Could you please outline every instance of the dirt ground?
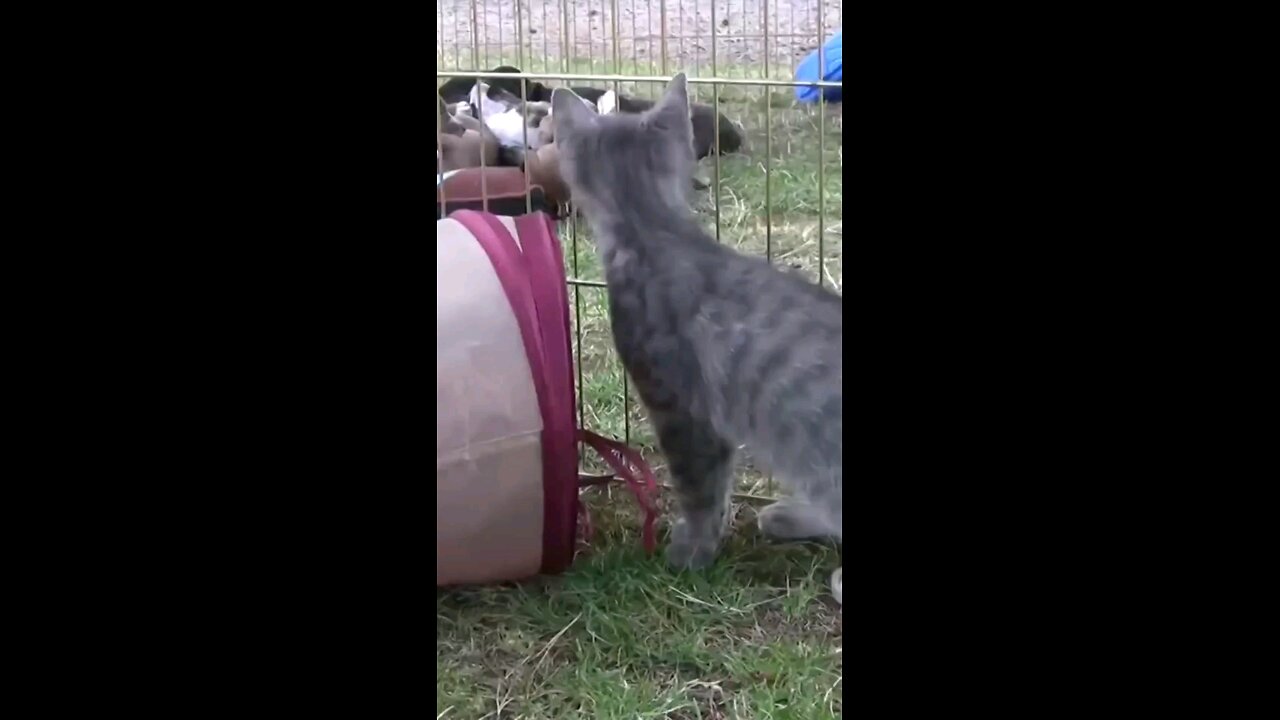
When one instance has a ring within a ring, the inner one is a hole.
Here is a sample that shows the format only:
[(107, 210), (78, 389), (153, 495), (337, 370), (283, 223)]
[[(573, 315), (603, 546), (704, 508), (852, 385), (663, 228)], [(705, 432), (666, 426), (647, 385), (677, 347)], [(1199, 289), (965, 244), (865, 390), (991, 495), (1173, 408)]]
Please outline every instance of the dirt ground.
[(660, 70), (665, 58), (668, 70), (683, 69), (696, 76), (739, 74), (742, 68), (759, 68), (756, 73), (785, 78), (798, 61), (842, 26), (842, 0), (521, 0), (518, 5), (507, 0), (437, 0), (437, 63), (447, 69), (487, 69), (501, 59), (510, 61), (523, 53), (527, 72), (555, 68), (564, 57), (598, 62), (602, 73), (613, 58)]

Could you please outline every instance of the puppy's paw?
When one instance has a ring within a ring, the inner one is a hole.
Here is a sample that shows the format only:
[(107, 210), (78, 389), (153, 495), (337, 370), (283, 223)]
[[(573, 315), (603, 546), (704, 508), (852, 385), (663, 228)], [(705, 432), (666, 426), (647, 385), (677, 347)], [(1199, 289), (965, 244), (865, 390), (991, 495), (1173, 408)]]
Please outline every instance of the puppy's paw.
[(833, 573), (831, 581), (833, 594), (838, 603), (842, 605), (842, 567), (839, 568)]

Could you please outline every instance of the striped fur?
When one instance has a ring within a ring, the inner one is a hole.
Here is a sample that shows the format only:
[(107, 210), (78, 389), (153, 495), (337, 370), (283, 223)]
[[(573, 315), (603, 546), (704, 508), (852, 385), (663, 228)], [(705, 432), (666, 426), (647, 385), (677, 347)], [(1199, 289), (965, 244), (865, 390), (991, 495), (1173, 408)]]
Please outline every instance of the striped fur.
[(642, 114), (596, 115), (586, 110), (568, 90), (556, 90), (552, 101), (562, 170), (577, 205), (590, 223), (604, 264), (613, 333), (620, 357), (653, 421), (677, 491), (679, 510), (667, 556), (672, 566), (698, 568), (713, 562), (728, 520), (735, 448), (746, 444), (755, 460), (774, 468), (793, 495), (760, 513), (761, 529), (778, 538), (831, 536), (842, 540), (842, 298), (799, 277), (717, 243), (698, 225), (689, 208), (689, 179), (695, 163), (685, 76), (679, 75), (654, 109)]

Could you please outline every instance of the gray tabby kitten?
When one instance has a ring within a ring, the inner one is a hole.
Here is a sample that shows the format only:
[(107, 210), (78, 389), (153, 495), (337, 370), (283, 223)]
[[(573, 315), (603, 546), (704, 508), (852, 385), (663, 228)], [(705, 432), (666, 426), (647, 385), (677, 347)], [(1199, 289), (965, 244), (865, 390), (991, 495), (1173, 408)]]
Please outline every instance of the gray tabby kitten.
[[(742, 255), (708, 237), (691, 215), (689, 189), (695, 162), (686, 78), (680, 73), (657, 105), (643, 114), (595, 115), (569, 89), (555, 89), (552, 101), (561, 171), (596, 237), (608, 287), (612, 329), (619, 354), (649, 412), (670, 467), (679, 507), (667, 555), (668, 563), (677, 568), (701, 568), (713, 562), (729, 520), (734, 449), (743, 443), (781, 475), (793, 496), (763, 510), (758, 521), (763, 532), (776, 538), (842, 537), (842, 297), (756, 258)], [(842, 604), (842, 568), (832, 575), (833, 594)]]

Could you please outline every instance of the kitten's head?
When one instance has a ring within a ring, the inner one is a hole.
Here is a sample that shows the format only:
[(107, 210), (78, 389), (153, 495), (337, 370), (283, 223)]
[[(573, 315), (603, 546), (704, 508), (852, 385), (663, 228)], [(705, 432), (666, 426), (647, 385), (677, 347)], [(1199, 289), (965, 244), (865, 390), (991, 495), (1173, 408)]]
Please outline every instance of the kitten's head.
[(660, 197), (669, 208), (687, 208), (695, 157), (686, 76), (682, 73), (674, 77), (661, 100), (651, 109), (641, 114), (617, 113), (598, 115), (570, 90), (558, 87), (553, 93), (552, 104), (555, 121), (555, 141), (560, 157), (560, 171), (569, 185), (576, 203), (584, 205), (589, 214), (593, 208), (610, 207), (639, 198)]

